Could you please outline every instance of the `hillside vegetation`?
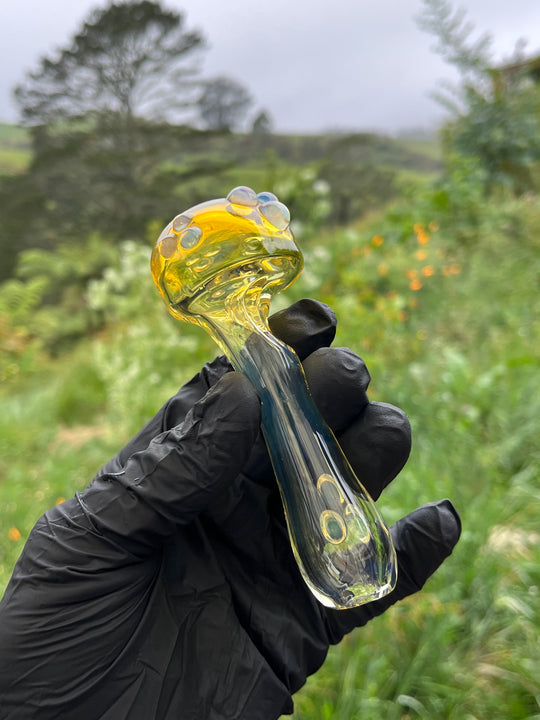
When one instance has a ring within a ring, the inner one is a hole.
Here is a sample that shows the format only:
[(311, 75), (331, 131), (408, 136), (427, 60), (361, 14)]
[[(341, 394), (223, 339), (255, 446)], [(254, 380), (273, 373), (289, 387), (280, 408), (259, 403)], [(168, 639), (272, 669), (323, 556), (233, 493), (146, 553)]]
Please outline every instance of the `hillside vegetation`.
[[(377, 209), (344, 227), (305, 222), (296, 227), (307, 265), (299, 281), (277, 300), (274, 310), (307, 295), (330, 303), (339, 318), (337, 344), (349, 346), (364, 357), (372, 374), (371, 398), (397, 404), (409, 414), (413, 430), (413, 451), (408, 465), (379, 503), (389, 523), (420, 504), (443, 497), (452, 498), (463, 518), (463, 536), (454, 554), (421, 593), (399, 605), (331, 650), (326, 663), (297, 696), (295, 720), (402, 720), (416, 717), (443, 720), (531, 720), (540, 717), (540, 631), (539, 435), (540, 399), (537, 391), (540, 338), (540, 198), (534, 192), (518, 198), (504, 192), (487, 199), (475, 164), (462, 162), (444, 179), (409, 182), (384, 209)], [(148, 266), (150, 247), (161, 227), (148, 226), (146, 237), (107, 244), (96, 234), (58, 245), (55, 251), (27, 251), (18, 276), (4, 283), (0, 296), (1, 403), (0, 478), (0, 584), (4, 588), (29, 530), (43, 511), (84, 487), (103, 463), (217, 350), (203, 332), (169, 319), (153, 285)], [(328, 197), (309, 193), (314, 218), (325, 215)], [(303, 186), (312, 188), (317, 179), (308, 174)]]
[(26, 169), (31, 159), (31, 147), (29, 137), (25, 129), (15, 125), (4, 124), (0, 123), (0, 176), (20, 172)]

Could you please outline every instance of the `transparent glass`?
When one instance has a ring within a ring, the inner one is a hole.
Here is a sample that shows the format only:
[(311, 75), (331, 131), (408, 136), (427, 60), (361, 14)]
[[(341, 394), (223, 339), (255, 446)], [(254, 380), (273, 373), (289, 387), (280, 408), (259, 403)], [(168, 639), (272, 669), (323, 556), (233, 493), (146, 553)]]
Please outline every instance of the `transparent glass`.
[(304, 580), (317, 599), (326, 606), (339, 609), (350, 608), (384, 596), (394, 588), (397, 575), (395, 553), (389, 531), (368, 494), (353, 471), (334, 436), (319, 413), (310, 394), (301, 364), (293, 350), (270, 333), (267, 322), (271, 296), (291, 284), (301, 272), (303, 261), (290, 230), (288, 209), (271, 193), (256, 193), (248, 187), (233, 189), (227, 198), (203, 203), (176, 217), (162, 232), (152, 254), (152, 274), (163, 298), (174, 317), (203, 326), (228, 356), (233, 366), (249, 378), (261, 400), (263, 431), (283, 503), (292, 549)]

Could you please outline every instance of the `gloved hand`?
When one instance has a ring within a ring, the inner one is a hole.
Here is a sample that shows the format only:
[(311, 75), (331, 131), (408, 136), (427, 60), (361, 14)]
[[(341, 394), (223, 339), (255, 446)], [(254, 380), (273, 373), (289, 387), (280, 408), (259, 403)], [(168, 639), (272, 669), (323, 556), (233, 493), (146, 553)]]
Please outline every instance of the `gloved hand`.
[[(242, 375), (232, 372), (224, 357), (204, 367), (96, 477), (85, 492), (47, 512), (33, 530), (0, 608), (0, 719), (155, 720), (273, 720), (292, 710), (291, 696), (323, 662), (329, 646), (400, 599), (420, 589), (453, 548), (460, 534), (460, 521), (449, 500), (423, 506), (397, 523), (391, 530), (398, 557), (398, 585), (388, 597), (353, 610), (331, 611), (317, 602), (304, 583), (292, 555), (277, 487), (259, 429), (260, 405), (251, 385)], [(409, 423), (403, 413), (390, 405), (367, 402), (368, 373), (362, 361), (348, 349), (329, 349), (335, 333), (335, 317), (325, 305), (306, 300), (271, 318), (272, 331), (298, 351), (315, 400), (358, 476), (375, 499), (402, 468), (410, 449)]]

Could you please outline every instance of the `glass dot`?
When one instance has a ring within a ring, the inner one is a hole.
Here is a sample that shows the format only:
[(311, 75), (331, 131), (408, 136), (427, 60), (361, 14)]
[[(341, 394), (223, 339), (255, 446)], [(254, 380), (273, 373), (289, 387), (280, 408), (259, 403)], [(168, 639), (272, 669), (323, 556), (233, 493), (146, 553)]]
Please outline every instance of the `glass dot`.
[(213, 258), (199, 258), (197, 263), (193, 265), (193, 270), (196, 272), (202, 272), (206, 270), (213, 265)]
[(239, 186), (230, 191), (226, 199), (231, 203), (238, 205), (250, 207), (256, 207), (259, 201), (259, 200), (255, 192), (251, 188), (244, 186)]
[(190, 227), (182, 234), (180, 242), (182, 248), (186, 249), (191, 249), (195, 247), (199, 242), (202, 236), (202, 231), (200, 227), (194, 225)]
[(192, 219), (190, 216), (181, 214), (175, 217), (172, 223), (172, 229), (174, 232), (179, 233), (190, 223)]
[(287, 207), (283, 203), (276, 201), (270, 201), (260, 205), (260, 212), (268, 222), (278, 229), (283, 231), (289, 225), (290, 219), (290, 213)]
[(177, 239), (175, 235), (167, 235), (161, 242), (159, 247), (160, 253), (163, 258), (170, 258), (175, 252), (177, 248)]
[(279, 201), (276, 195), (271, 192), (267, 191), (263, 191), (263, 192), (258, 193), (258, 197), (261, 202), (275, 201)]

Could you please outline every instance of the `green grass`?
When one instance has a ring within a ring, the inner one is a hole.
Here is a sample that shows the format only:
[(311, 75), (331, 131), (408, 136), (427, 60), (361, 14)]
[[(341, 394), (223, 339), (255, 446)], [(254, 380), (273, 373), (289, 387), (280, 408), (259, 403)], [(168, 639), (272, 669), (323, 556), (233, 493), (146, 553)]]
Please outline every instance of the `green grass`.
[(29, 140), (27, 131), (23, 128), (15, 125), (4, 124), (0, 123), (0, 175), (12, 174), (24, 171), (28, 166), (31, 157)]
[[(331, 650), (325, 665), (296, 696), (294, 720), (531, 720), (540, 718), (540, 482), (540, 397), (538, 390), (540, 331), (540, 199), (487, 201), (480, 209), (476, 230), (457, 239), (451, 218), (414, 206), (406, 218), (396, 210), (364, 224), (304, 238), (306, 269), (298, 283), (277, 300), (276, 308), (302, 296), (316, 296), (332, 305), (339, 317), (337, 344), (347, 345), (363, 355), (373, 376), (371, 398), (396, 403), (408, 413), (413, 430), (413, 452), (406, 468), (380, 501), (382, 511), (389, 523), (425, 502), (444, 497), (452, 498), (463, 519), (463, 535), (454, 553), (420, 593), (403, 602)], [(94, 473), (143, 421), (214, 350), (195, 328), (173, 336), (173, 324), (137, 306), (134, 292), (132, 313), (100, 337), (83, 341), (69, 356), (28, 364), (29, 371), (15, 373), (2, 392), (0, 463), (0, 587), (5, 584), (31, 525), (47, 507), (85, 485)], [(175, 366), (178, 342), (187, 363), (182, 369)], [(140, 387), (146, 382), (149, 398), (141, 398)]]
[[(381, 504), (388, 520), (393, 520), (416, 505), (445, 496), (453, 499), (463, 519), (463, 536), (453, 555), (421, 593), (351, 636), (348, 641), (331, 651), (327, 663), (297, 696), (295, 720), (360, 720), (404, 718), (503, 720), (540, 717), (540, 647), (538, 643), (540, 570), (540, 451), (538, 447), (540, 400), (537, 390), (540, 340), (538, 279), (540, 275), (540, 205), (537, 201), (500, 207), (479, 231), (474, 245), (449, 250), (444, 226), (427, 243), (435, 266), (438, 249), (447, 252), (434, 273), (415, 294), (416, 303), (401, 322), (387, 317), (388, 307), (381, 305), (377, 319), (382, 332), (366, 332), (366, 319), (361, 312), (338, 312), (341, 324), (338, 342), (361, 348), (363, 337), (367, 364), (374, 369), (374, 398), (396, 403), (408, 411), (413, 429), (413, 450), (410, 461)], [(376, 262), (387, 262), (394, 287), (399, 287), (408, 308), (407, 291), (400, 286), (404, 269), (418, 263), (410, 245), (382, 252)], [(349, 308), (350, 286), (341, 273), (328, 288), (328, 301)], [(460, 272), (441, 278), (441, 269), (451, 262)], [(362, 273), (346, 258), (351, 278)], [(373, 253), (361, 262), (372, 262)]]

